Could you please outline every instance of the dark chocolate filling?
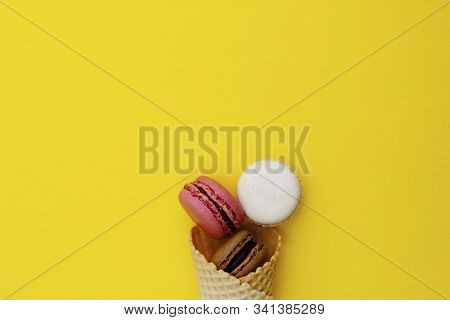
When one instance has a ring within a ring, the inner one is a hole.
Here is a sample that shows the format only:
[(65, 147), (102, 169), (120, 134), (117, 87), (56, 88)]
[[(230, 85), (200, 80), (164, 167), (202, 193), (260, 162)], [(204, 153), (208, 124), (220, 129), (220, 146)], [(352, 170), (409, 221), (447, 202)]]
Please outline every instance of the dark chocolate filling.
[(211, 198), (203, 188), (195, 184), (193, 184), (194, 186), (212, 202), (229, 228), (231, 232), (233, 232), (237, 229), (236, 228), (232, 221), (229, 217), (228, 215), (218, 203)]
[(251, 251), (256, 245), (255, 241), (249, 240), (251, 241), (248, 241), (230, 261), (224, 270), (225, 272), (230, 273), (240, 265), (245, 259)]

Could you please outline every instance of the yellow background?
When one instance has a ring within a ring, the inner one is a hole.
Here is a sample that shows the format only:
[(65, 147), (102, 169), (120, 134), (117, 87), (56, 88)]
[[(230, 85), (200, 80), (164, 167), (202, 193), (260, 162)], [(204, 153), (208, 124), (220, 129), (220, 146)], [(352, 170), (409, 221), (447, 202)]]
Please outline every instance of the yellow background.
[[(177, 126), (178, 122), (38, 28), (43, 29), (192, 126), (231, 124), (260, 126), (443, 4), (443, 0), (358, 1), (35, 1), (0, 0), (0, 296), (19, 299), (196, 299), (198, 294), (186, 236), (192, 224), (177, 202), (179, 185), (66, 259), (67, 255), (181, 179), (180, 174), (137, 175), (138, 125)], [(450, 297), (450, 80), (450, 6), (446, 6), (272, 123), (281, 126), (310, 124), (312, 129), (304, 150), (313, 174), (302, 176), (306, 203), (446, 297)], [(442, 297), (304, 206), (298, 215), (280, 229), (284, 240), (275, 288), (275, 299), (438, 299)], [(216, 177), (234, 192), (240, 171), (225, 175), (225, 155), (222, 150)], [(59, 261), (57, 265), (18, 291), (14, 291)]]

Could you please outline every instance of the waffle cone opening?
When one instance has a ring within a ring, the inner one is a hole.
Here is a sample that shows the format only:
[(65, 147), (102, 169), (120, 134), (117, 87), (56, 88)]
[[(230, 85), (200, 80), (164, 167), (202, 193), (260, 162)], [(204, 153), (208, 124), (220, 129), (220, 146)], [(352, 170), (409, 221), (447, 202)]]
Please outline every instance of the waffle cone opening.
[(272, 289), (275, 273), (275, 269), (281, 245), (281, 237), (275, 229), (262, 227), (251, 224), (245, 224), (240, 228), (251, 231), (255, 239), (259, 242), (263, 243), (267, 251), (265, 262), (253, 272), (245, 276), (238, 279), (221, 270), (217, 270), (216, 266), (209, 261), (214, 253), (226, 239), (221, 240), (217, 240), (210, 237), (197, 226), (193, 227), (191, 231), (190, 244), (192, 254), (200, 293), (202, 299), (272, 299)]

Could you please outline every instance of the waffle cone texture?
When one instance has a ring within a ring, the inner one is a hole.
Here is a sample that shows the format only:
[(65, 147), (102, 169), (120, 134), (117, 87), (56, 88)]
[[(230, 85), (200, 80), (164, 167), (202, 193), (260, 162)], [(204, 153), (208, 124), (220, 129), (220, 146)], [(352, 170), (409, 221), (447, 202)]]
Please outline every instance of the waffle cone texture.
[(272, 294), (272, 290), (275, 274), (275, 270), (281, 245), (281, 237), (275, 229), (262, 227), (253, 225), (243, 225), (242, 228), (251, 231), (256, 240), (263, 243), (267, 251), (267, 255), (264, 264), (255, 271), (239, 279), (221, 270), (217, 270), (217, 267), (209, 261), (216, 250), (225, 240), (216, 240), (210, 237), (198, 227), (193, 227), (191, 231), (190, 244), (200, 295), (202, 299), (226, 300), (262, 300), (273, 299)]

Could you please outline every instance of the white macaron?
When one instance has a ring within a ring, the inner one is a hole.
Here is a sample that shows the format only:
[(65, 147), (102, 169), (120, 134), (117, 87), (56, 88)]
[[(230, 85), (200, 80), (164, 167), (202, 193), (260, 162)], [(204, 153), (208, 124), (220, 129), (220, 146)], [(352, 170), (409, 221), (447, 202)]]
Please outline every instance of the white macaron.
[(239, 180), (237, 189), (238, 199), (244, 210), (247, 217), (252, 221), (257, 224), (270, 226), (279, 224), (285, 221), (294, 213), (300, 202), (302, 194), (302, 189), (300, 181), (298, 177), (290, 167), (282, 162), (270, 160), (261, 160), (250, 165), (242, 174)]

